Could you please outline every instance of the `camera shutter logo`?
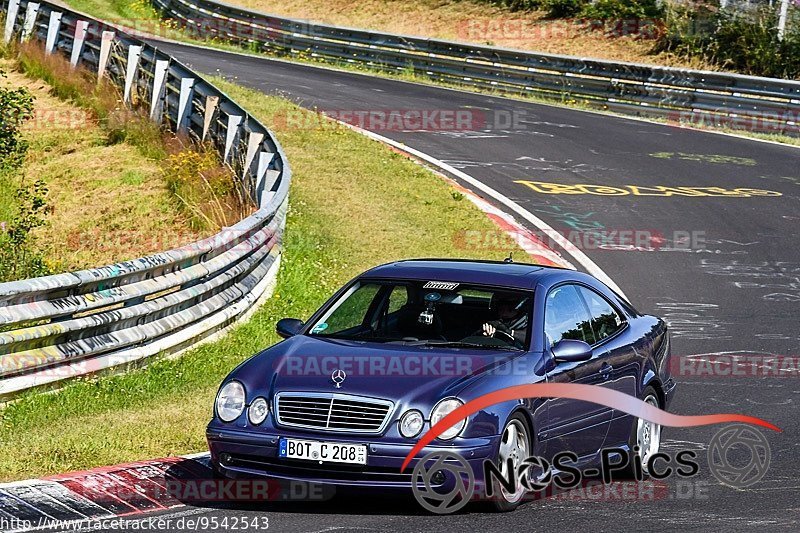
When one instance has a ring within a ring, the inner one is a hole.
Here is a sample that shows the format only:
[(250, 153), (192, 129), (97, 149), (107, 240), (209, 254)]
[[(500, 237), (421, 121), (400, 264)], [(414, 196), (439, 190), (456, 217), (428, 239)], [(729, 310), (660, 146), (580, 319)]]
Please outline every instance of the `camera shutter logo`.
[[(768, 441), (761, 432), (750, 426), (743, 424), (736, 424), (722, 429), (713, 436), (708, 449), (707, 457), (710, 471), (723, 484), (740, 489), (753, 485), (762, 479), (768, 470), (771, 458), (771, 451)], [(746, 464), (736, 460), (736, 454), (743, 458), (749, 457)]]
[(443, 451), (435, 451), (426, 455), (415, 465), (412, 475), (412, 491), (419, 504), (430, 512), (438, 514), (448, 514), (457, 511), (465, 506), (472, 498), (474, 491), (474, 474), (471, 467), (462, 456), (453, 452)]
[(331, 379), (337, 389), (342, 387), (341, 385), (345, 380), (347, 376), (345, 372), (341, 369), (337, 369), (332, 372)]

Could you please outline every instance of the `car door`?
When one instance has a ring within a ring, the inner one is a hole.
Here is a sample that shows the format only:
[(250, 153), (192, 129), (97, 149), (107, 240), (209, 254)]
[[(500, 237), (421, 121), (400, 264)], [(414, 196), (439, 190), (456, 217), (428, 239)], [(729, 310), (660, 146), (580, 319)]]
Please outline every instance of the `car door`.
[[(635, 397), (637, 393), (637, 382), (643, 358), (637, 351), (629, 335), (628, 326), (623, 313), (617, 309), (603, 296), (593, 289), (579, 284), (577, 288), (587, 306), (591, 319), (591, 327), (594, 338), (593, 348), (600, 351), (603, 371), (608, 374), (601, 385)], [(614, 409), (609, 430), (603, 447), (617, 446), (628, 441), (630, 416), (623, 412)]]
[[(546, 426), (539, 434), (545, 443), (545, 455), (550, 458), (560, 451), (572, 451), (580, 457), (595, 455), (603, 445), (611, 418), (611, 409), (591, 402), (568, 399), (554, 398), (547, 401)], [(544, 319), (545, 338), (548, 350), (562, 339), (581, 340), (591, 345), (594, 339), (594, 334), (591, 328), (591, 316), (575, 284), (562, 284), (550, 289), (545, 300)], [(593, 385), (602, 385), (606, 378), (602, 366), (604, 362), (600, 355), (605, 351), (600, 349), (593, 352), (591, 359), (586, 361), (558, 363), (546, 376), (549, 383), (573, 383)]]

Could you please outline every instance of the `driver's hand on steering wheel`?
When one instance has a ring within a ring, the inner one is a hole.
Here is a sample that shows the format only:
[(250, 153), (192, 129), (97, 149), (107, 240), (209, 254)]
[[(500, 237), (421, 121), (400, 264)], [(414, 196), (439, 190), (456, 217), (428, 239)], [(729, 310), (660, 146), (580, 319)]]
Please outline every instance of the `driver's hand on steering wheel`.
[(507, 328), (505, 325), (500, 322), (488, 323), (484, 323), (482, 327), (482, 332), (484, 336), (495, 338), (499, 338), (502, 340), (509, 342), (515, 342), (514, 331)]

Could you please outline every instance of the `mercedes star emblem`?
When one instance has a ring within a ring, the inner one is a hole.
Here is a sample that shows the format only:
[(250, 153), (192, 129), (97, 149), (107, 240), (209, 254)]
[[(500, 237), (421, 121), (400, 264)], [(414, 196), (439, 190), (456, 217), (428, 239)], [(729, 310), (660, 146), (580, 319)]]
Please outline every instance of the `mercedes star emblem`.
[(338, 369), (333, 371), (331, 378), (336, 388), (341, 388), (341, 384), (346, 380), (346, 374), (342, 369)]

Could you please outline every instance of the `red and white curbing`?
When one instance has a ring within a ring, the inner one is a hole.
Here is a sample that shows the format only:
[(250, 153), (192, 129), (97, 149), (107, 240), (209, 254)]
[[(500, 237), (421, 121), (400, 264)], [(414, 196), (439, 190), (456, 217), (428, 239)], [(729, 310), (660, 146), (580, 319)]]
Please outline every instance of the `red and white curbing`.
[(537, 264), (575, 269), (573, 265), (558, 253), (550, 248), (529, 230), (517, 222), (512, 216), (497, 208), (473, 192), (463, 187), (446, 176), (441, 176), (452, 183), (453, 187), (463, 194), (492, 220), (506, 235), (529, 255)]
[[(208, 453), (150, 460), (57, 475), (39, 479), (0, 484), (0, 531), (16, 532), (59, 529), (59, 524), (66, 528), (69, 524), (88, 526), (94, 521), (182, 507), (193, 501), (221, 500), (234, 492), (230, 487), (224, 488), (219, 485), (235, 481), (214, 479), (210, 468)], [(263, 480), (264, 499), (268, 494), (267, 482)]]

